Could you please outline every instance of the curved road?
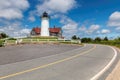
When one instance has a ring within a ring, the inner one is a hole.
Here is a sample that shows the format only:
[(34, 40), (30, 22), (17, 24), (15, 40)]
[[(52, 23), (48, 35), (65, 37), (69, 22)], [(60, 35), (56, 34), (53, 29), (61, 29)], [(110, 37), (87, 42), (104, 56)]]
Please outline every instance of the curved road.
[(46, 45), (48, 44), (42, 45), (35, 45), (31, 44), (33, 45), (26, 45), (11, 47), (11, 46), (3, 48), (0, 48), (0, 80), (96, 80), (96, 79), (99, 80), (99, 77), (98, 79), (95, 77), (97, 77), (105, 71), (104, 69), (107, 69), (111, 63), (116, 61), (117, 55), (117, 51), (111, 47), (99, 45), (90, 45), (90, 44), (83, 47), (79, 46), (71, 45)]

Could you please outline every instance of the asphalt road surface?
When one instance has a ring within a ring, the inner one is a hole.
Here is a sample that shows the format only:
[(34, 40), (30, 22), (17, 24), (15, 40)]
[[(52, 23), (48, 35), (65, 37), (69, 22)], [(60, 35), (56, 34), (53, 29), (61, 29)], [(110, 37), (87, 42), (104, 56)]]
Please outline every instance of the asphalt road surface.
[(91, 80), (101, 71), (113, 60), (116, 59), (117, 56), (115, 52), (115, 49), (113, 49), (107, 46), (97, 45), (87, 45), (83, 47), (82, 46), (70, 45), (58, 44), (60, 45), (48, 44), (43, 44), (39, 45), (33, 44), (29, 44), (27, 45), (11, 46), (0, 48), (0, 80)]

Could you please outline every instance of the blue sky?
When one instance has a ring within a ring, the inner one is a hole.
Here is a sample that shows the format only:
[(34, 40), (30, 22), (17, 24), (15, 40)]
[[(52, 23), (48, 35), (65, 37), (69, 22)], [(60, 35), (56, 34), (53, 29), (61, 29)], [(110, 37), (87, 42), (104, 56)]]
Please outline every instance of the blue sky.
[(30, 31), (32, 28), (38, 26), (39, 28), (41, 24), (41, 20), (40, 18), (41, 14), (45, 11), (47, 11), (51, 17), (50, 20), (50, 27), (53, 27), (55, 24), (57, 27), (61, 27), (63, 31), (63, 36), (65, 36), (67, 38), (71, 38), (71, 36), (76, 35), (80, 37), (80, 38), (85, 37), (89, 37), (93, 38), (98, 36), (103, 38), (103, 37), (107, 36), (110, 38), (115, 38), (119, 36), (120, 34), (120, 4), (119, 6), (120, 0), (0, 0), (0, 32), (4, 32), (8, 34), (13, 37), (20, 37), (28, 35)]

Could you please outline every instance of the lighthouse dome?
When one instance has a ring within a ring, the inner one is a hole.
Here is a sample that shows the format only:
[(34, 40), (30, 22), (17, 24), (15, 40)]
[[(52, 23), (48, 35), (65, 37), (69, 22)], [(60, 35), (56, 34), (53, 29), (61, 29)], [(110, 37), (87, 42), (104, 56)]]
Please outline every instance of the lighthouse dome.
[(41, 17), (48, 17), (49, 19), (49, 16), (47, 12), (44, 12)]

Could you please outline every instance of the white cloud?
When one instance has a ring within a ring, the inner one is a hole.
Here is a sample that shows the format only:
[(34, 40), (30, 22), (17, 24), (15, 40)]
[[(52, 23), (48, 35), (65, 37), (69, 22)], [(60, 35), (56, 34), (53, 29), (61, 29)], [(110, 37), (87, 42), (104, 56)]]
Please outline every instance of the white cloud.
[[(74, 21), (66, 17), (63, 18), (65, 19), (61, 19), (63, 20), (60, 22), (64, 24), (64, 26), (62, 28), (63, 32), (63, 36), (68, 39), (70, 39), (73, 35), (77, 35), (78, 29), (78, 24)], [(62, 22), (63, 21), (65, 21), (66, 22)]]
[(26, 35), (30, 34), (30, 29), (24, 28), (20, 28), (22, 27), (20, 23), (18, 22), (16, 22), (5, 26), (1, 26), (0, 28), (0, 32), (4, 32), (10, 36), (11, 37), (19, 37), (28, 36)]
[(19, 19), (23, 17), (22, 11), (28, 8), (29, 6), (29, 4), (27, 0), (0, 0), (0, 18), (3, 18), (11, 20), (12, 19)]
[(93, 24), (93, 26), (92, 24), (86, 32), (89, 34), (91, 34), (97, 31), (100, 27), (101, 26), (97, 24)]
[(109, 19), (112, 20), (119, 20), (120, 18), (120, 12), (119, 11), (115, 11), (117, 12), (112, 13)]
[(102, 29), (101, 32), (103, 34), (111, 33), (110, 32), (110, 30), (106, 29)]
[(31, 16), (39, 16), (45, 11), (48, 13), (49, 13), (49, 14), (52, 19), (59, 18), (61, 19), (61, 16), (65, 14), (72, 9), (76, 8), (78, 5), (77, 6), (77, 1), (75, 0), (37, 0), (40, 1), (36, 6), (36, 9), (32, 11), (29, 12), (29, 16), (30, 16), (29, 20), (33, 21), (35, 19), (32, 17), (31, 19)]
[(41, 4), (37, 5), (37, 12), (40, 13), (44, 11), (47, 11), (49, 13), (56, 13), (57, 12), (61, 13), (65, 13), (70, 10), (74, 7), (76, 6), (76, 1), (74, 0), (43, 0), (45, 1)]
[(26, 29), (21, 29), (20, 32), (22, 34), (30, 34), (30, 29), (28, 29), (24, 28)]
[(120, 30), (120, 27), (117, 27), (116, 30)]
[(119, 27), (120, 27), (120, 12), (119, 11), (115, 11), (117, 12), (112, 13), (109, 18), (108, 25), (108, 26)]
[(53, 19), (62, 17), (61, 16), (61, 14), (55, 14), (50, 17)]
[(102, 27), (98, 24), (93, 24), (88, 27), (87, 28), (88, 24), (87, 26), (85, 25), (81, 25), (83, 26), (79, 27), (79, 33), (80, 37), (94, 37), (99, 34), (101, 34), (100, 27)]
[(79, 30), (80, 31), (84, 31), (84, 33), (87, 29), (84, 25), (80, 27)]
[(36, 20), (34, 16), (31, 16), (27, 19), (33, 22)]
[[(22, 13), (20, 12), (22, 11), (12, 10), (14, 9), (9, 9), (7, 10), (6, 8), (5, 10), (1, 10), (0, 13), (0, 17), (2, 18), (9, 19), (13, 19), (18, 18), (18, 19), (23, 17)], [(12, 15), (11, 16), (11, 14), (12, 14)]]
[(107, 34), (111, 32), (110, 30), (106, 29), (101, 29), (103, 30), (99, 30), (95, 33), (100, 34)]
[(100, 27), (100, 25), (94, 25), (94, 24), (90, 26), (89, 30), (93, 30), (91, 31), (98, 30)]

